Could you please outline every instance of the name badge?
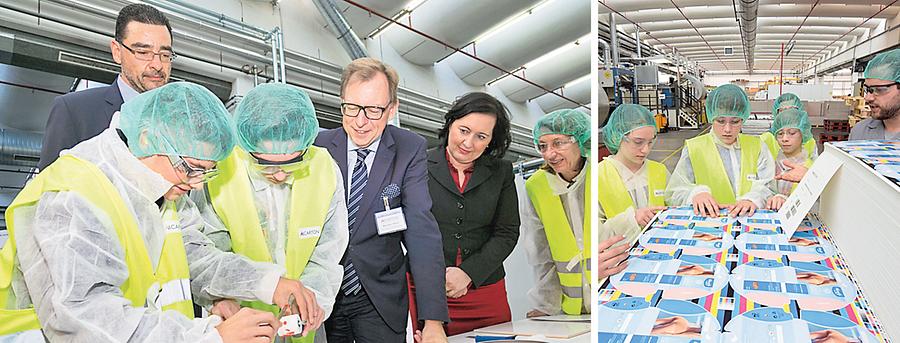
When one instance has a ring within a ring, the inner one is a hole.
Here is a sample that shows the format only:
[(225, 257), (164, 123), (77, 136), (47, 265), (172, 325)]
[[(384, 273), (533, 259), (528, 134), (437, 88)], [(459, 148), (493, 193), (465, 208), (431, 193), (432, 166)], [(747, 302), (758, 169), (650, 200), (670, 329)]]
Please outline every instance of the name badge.
[(389, 210), (381, 212), (375, 213), (376, 224), (378, 233), (380, 235), (384, 235), (405, 230), (407, 229), (405, 217), (401, 208), (397, 208)]
[(321, 231), (320, 227), (316, 226), (317, 227), (307, 227), (301, 228), (298, 230), (300, 239), (304, 239), (318, 237), (321, 235)]
[(665, 190), (663, 189), (656, 189), (653, 194), (654, 194), (655, 197), (663, 197), (665, 194)]
[(170, 220), (165, 220), (163, 224), (166, 230), (166, 233), (178, 232), (182, 232), (182, 227), (178, 221)]

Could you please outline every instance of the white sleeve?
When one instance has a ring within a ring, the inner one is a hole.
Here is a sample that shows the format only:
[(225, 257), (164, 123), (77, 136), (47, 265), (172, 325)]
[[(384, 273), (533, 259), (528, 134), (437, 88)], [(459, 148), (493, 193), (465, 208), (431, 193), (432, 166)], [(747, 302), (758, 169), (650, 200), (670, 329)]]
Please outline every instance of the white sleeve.
[(48, 341), (109, 342), (221, 342), (221, 338), (215, 328), (222, 321), (218, 315), (192, 320), (173, 310), (162, 311), (152, 304), (148, 307), (134, 307), (123, 295), (120, 287), (128, 279), (129, 271), (124, 259), (124, 252), (110, 218), (103, 212), (75, 192), (48, 192), (43, 194), (35, 206), (22, 208), (16, 212), (18, 257), (29, 292)]
[(692, 166), (687, 147), (684, 147), (674, 172), (669, 179), (666, 189), (666, 204), (676, 206), (690, 205), (695, 195), (704, 192), (711, 193), (709, 186), (696, 184), (695, 177)]
[(635, 209), (630, 206), (627, 210), (612, 218), (606, 221), (601, 229), (599, 236), (598, 241), (603, 241), (617, 235), (621, 236), (625, 236), (625, 240), (615, 245), (616, 246), (624, 244), (628, 244), (636, 239), (642, 228), (638, 224), (635, 218)]
[(527, 258), (533, 269), (533, 273), (536, 279), (534, 287), (527, 292), (535, 310), (551, 315), (561, 314), (562, 290), (554, 262), (551, 254), (548, 240), (545, 233), (543, 224), (540, 220), (531, 202), (527, 200), (527, 196), (520, 207), (522, 232), (524, 236), (523, 243)]
[(202, 226), (206, 225), (190, 198), (182, 197), (178, 202), (179, 215), (182, 226), (182, 235), (191, 275), (191, 287), (195, 302), (201, 305), (209, 305), (202, 302), (225, 298), (243, 300), (257, 300), (268, 303), (272, 303), (273, 295), (280, 277), (285, 274), (285, 268), (271, 263), (255, 262), (237, 254), (224, 252), (216, 248), (212, 242), (201, 233)]
[(208, 193), (208, 187), (204, 186), (203, 189), (190, 191), (190, 198), (198, 210), (204, 225), (197, 228), (212, 241), (219, 250), (227, 252), (232, 252), (232, 245), (229, 231), (216, 213)]
[(300, 281), (309, 289), (316, 294), (316, 300), (324, 311), (326, 320), (330, 315), (343, 277), (343, 268), (340, 263), (349, 241), (348, 215), (344, 196), (343, 179), (339, 167), (334, 163), (336, 186), (320, 237), (307, 265), (300, 277)]

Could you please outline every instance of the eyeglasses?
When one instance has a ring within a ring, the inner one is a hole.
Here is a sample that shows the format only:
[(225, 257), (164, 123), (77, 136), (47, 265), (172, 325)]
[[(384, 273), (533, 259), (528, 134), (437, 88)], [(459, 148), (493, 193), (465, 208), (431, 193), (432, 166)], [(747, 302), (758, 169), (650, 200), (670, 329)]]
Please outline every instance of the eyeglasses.
[(635, 146), (639, 149), (643, 148), (645, 146), (652, 148), (652, 147), (656, 140), (656, 138), (650, 139), (637, 138), (635, 139), (629, 138), (627, 135), (622, 137), (622, 140), (631, 144)]
[(719, 117), (714, 120), (714, 123), (723, 126), (727, 125), (734, 126), (741, 125), (743, 122), (743, 120), (739, 118), (735, 118), (727, 119), (723, 117)]
[(158, 55), (161, 63), (170, 63), (175, 60), (177, 56), (174, 52), (168, 51), (162, 51), (157, 53), (150, 50), (146, 50), (141, 48), (135, 49), (129, 47), (120, 41), (116, 40), (118, 44), (130, 52), (134, 55), (136, 59), (143, 61), (151, 61)]
[(550, 144), (544, 143), (538, 143), (536, 147), (541, 154), (546, 153), (550, 149), (555, 150), (553, 151), (558, 151), (562, 150), (566, 148), (571, 144), (575, 143), (574, 137), (570, 137), (567, 139), (559, 139), (553, 140)]
[(173, 167), (178, 171), (184, 172), (186, 179), (180, 180), (186, 184), (206, 183), (219, 175), (219, 170), (215, 168), (205, 169), (192, 166), (180, 156), (167, 155)]
[(263, 159), (251, 153), (254, 161), (250, 164), (263, 175), (272, 175), (282, 171), (289, 174), (294, 172), (302, 167), (305, 154), (309, 150), (303, 150), (300, 155), (287, 161), (280, 162), (276, 162)]
[(357, 117), (360, 113), (364, 111), (367, 119), (373, 120), (377, 120), (381, 119), (387, 107), (375, 106), (364, 106), (356, 104), (345, 102), (341, 103), (342, 114), (349, 117)]
[(777, 109), (777, 113), (778, 113), (791, 109), (799, 109), (799, 107), (798, 106), (790, 105), (783, 105)]
[(900, 83), (896, 82), (894, 82), (889, 84), (883, 85), (877, 85), (871, 86), (867, 85), (863, 85), (863, 88), (866, 94), (871, 94), (878, 95), (882, 94), (887, 91), (890, 87), (897, 85), (900, 85)]

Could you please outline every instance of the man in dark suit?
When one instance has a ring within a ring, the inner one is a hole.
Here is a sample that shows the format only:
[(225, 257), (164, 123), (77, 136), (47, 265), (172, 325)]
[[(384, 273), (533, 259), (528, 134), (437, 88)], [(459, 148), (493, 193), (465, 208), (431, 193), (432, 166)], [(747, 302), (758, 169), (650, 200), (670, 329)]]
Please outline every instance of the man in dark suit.
[[(398, 109), (397, 89), (399, 78), (392, 68), (375, 59), (363, 58), (352, 62), (343, 71), (341, 91), (343, 127), (321, 132), (314, 143), (327, 149), (335, 159), (345, 177), (348, 200), (348, 218), (350, 241), (342, 263), (345, 274), (332, 315), (326, 322), (327, 342), (404, 342), (408, 310), (408, 298), (406, 276), (408, 265), (417, 288), (416, 300), (419, 320), (424, 320), (424, 328), (418, 336), (425, 342), (447, 342), (442, 325), (449, 320), (447, 309), (441, 235), (430, 209), (431, 201), (428, 191), (426, 160), (426, 141), (417, 134), (386, 124)], [(401, 244), (406, 248), (408, 257), (403, 254)]]
[(153, 7), (143, 4), (133, 4), (124, 7), (119, 13), (116, 23), (115, 38), (109, 42), (113, 58), (121, 67), (121, 72), (112, 85), (85, 90), (60, 96), (54, 99), (46, 126), (38, 168), (42, 170), (58, 158), (59, 152), (97, 135), (108, 127), (113, 114), (120, 109), (122, 104), (140, 93), (160, 87), (168, 82), (173, 55), (171, 28), (165, 15)]

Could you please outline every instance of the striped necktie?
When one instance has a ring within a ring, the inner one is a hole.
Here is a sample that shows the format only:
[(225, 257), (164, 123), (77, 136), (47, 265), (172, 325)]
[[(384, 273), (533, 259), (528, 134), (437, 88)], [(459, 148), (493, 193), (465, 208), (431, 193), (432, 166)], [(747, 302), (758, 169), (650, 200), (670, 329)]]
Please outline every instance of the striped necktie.
[[(367, 182), (368, 175), (365, 160), (368, 155), (371, 151), (367, 149), (357, 149), (357, 159), (352, 174), (351, 183), (348, 194), (348, 226), (351, 234), (353, 233), (354, 227), (360, 207), (363, 191)], [(362, 287), (356, 270), (348, 253), (344, 267), (344, 275), (341, 290), (347, 296), (357, 294)]]

